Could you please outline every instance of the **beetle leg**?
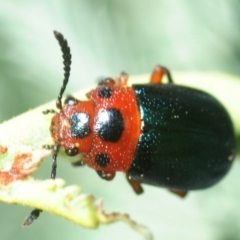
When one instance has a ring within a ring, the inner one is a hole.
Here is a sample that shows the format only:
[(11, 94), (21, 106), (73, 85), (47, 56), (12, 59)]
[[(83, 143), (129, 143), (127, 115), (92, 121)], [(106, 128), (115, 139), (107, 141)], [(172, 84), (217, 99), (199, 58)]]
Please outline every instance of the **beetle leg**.
[(86, 164), (81, 160), (77, 160), (79, 161), (72, 162), (73, 167), (74, 166), (78, 166), (76, 167), (80, 166), (84, 166)]
[(158, 65), (157, 65), (153, 71), (150, 79), (150, 83), (157, 84), (161, 84), (162, 82), (163, 76), (166, 74), (167, 75), (168, 83), (173, 83), (173, 81), (170, 73), (168, 69), (162, 66)]
[(121, 72), (119, 77), (117, 79), (117, 84), (120, 86), (127, 86), (128, 82), (128, 74), (124, 72)]
[(174, 190), (170, 189), (171, 192), (177, 195), (182, 198), (186, 196), (187, 192), (188, 191), (180, 190)]
[(143, 189), (140, 183), (137, 181), (131, 178), (131, 176), (126, 175), (127, 180), (133, 189), (136, 194), (140, 194), (143, 193)]
[(103, 179), (108, 181), (112, 180), (115, 176), (115, 172), (105, 172), (101, 170), (97, 171), (99, 170), (96, 171), (99, 176)]

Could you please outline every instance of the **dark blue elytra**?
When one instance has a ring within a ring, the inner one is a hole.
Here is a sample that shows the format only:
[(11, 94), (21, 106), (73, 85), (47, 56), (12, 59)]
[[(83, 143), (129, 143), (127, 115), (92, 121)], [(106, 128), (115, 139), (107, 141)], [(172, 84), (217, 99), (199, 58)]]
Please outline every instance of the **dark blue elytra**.
[(189, 190), (206, 188), (218, 182), (228, 171), (232, 164), (236, 151), (236, 141), (232, 124), (228, 114), (224, 108), (215, 98), (204, 92), (190, 88), (172, 84), (133, 85), (138, 103), (142, 121), (142, 130), (135, 155), (132, 163), (127, 175), (133, 179), (141, 183), (145, 183), (177, 190)]

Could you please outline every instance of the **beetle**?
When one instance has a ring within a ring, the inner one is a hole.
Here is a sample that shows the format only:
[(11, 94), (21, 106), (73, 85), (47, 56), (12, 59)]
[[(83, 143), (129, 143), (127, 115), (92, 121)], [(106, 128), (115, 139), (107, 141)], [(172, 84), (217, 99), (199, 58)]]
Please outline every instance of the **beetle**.
[[(164, 187), (182, 196), (186, 195), (186, 191), (207, 188), (215, 184), (229, 171), (236, 153), (236, 140), (232, 122), (227, 112), (221, 103), (208, 93), (188, 87), (174, 84), (169, 69), (158, 65), (153, 71), (149, 84), (136, 84), (128, 86), (128, 74), (122, 73), (117, 79), (107, 78), (100, 82), (98, 86), (86, 94), (88, 99), (83, 101), (69, 96), (62, 106), (62, 97), (69, 79), (71, 59), (70, 49), (67, 42), (61, 33), (54, 31), (55, 36), (59, 43), (63, 53), (65, 76), (56, 104), (59, 111), (47, 110), (43, 113), (54, 113), (51, 123), (50, 132), (55, 143), (53, 147), (53, 162), (51, 176), (54, 180), (56, 173), (58, 149), (62, 146), (68, 156), (82, 155), (79, 165), (85, 164), (94, 169), (100, 177), (106, 180), (112, 180), (116, 172), (120, 171), (125, 173), (130, 184), (138, 195), (142, 190), (141, 183)], [(162, 84), (163, 75), (167, 76), (168, 83)]]

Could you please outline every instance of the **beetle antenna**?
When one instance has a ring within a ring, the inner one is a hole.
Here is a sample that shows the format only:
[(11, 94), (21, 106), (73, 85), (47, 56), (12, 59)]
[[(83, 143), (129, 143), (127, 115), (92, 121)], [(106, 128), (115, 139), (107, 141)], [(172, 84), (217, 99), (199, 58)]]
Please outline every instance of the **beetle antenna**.
[(52, 164), (51, 179), (55, 179), (56, 175), (57, 163), (57, 157), (60, 147), (60, 145), (59, 144), (55, 144), (53, 147), (53, 153), (52, 157), (53, 159)]
[[(61, 50), (63, 54), (64, 74), (64, 78), (63, 83), (56, 101), (56, 107), (61, 110), (62, 108), (62, 96), (69, 80), (71, 65), (71, 54), (69, 46), (67, 41), (62, 34), (56, 31), (54, 31), (55, 38), (57, 39), (61, 48)], [(51, 178), (55, 180), (56, 175), (57, 163), (57, 156), (59, 151), (60, 145), (56, 143), (53, 147), (53, 158), (52, 165)], [(24, 221), (23, 225), (26, 226), (30, 225), (33, 221), (37, 219), (42, 211), (43, 210), (35, 208), (30, 214)], [(44, 111), (45, 114), (50, 113), (56, 113), (55, 110), (48, 110)]]
[(63, 55), (62, 54), (63, 59), (64, 69), (64, 77), (63, 84), (58, 95), (56, 103), (56, 107), (61, 110), (62, 108), (62, 96), (64, 92), (66, 87), (69, 80), (70, 73), (71, 67), (71, 55), (70, 48), (69, 48), (67, 40), (64, 37), (60, 32), (54, 31), (55, 38), (57, 39), (62, 51)]

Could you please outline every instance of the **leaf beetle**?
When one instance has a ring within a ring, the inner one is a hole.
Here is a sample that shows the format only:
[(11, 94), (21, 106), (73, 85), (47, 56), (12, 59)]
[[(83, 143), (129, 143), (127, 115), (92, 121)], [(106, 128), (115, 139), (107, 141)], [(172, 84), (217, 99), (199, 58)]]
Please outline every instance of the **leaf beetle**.
[[(157, 66), (153, 71), (149, 84), (135, 84), (127, 87), (128, 77), (124, 72), (116, 79), (108, 78), (100, 82), (98, 86), (86, 94), (88, 99), (84, 101), (78, 100), (72, 97), (68, 97), (62, 106), (62, 97), (69, 79), (71, 60), (70, 49), (67, 42), (61, 33), (54, 31), (55, 36), (61, 46), (64, 62), (64, 80), (56, 102), (59, 112), (52, 110), (47, 110), (43, 113), (54, 113), (51, 123), (50, 132), (55, 143), (53, 147), (48, 145), (44, 147), (53, 148), (53, 160), (51, 178), (55, 179), (57, 166), (56, 162), (59, 149), (63, 147), (67, 155), (72, 156), (82, 154), (82, 158), (76, 165), (87, 165), (95, 170), (100, 177), (106, 180), (112, 180), (117, 170), (126, 173), (127, 179), (137, 194), (142, 193), (141, 183), (164, 187), (181, 196), (185, 195), (187, 191), (207, 188), (213, 185), (223, 178), (230, 168), (236, 153), (236, 140), (232, 122), (227, 112), (221, 103), (212, 96), (205, 92), (191, 88), (174, 84), (168, 68)], [(30, 222), (37, 218), (41, 210), (35, 209), (31, 214)], [(162, 79), (165, 74), (169, 83), (163, 84)]]

